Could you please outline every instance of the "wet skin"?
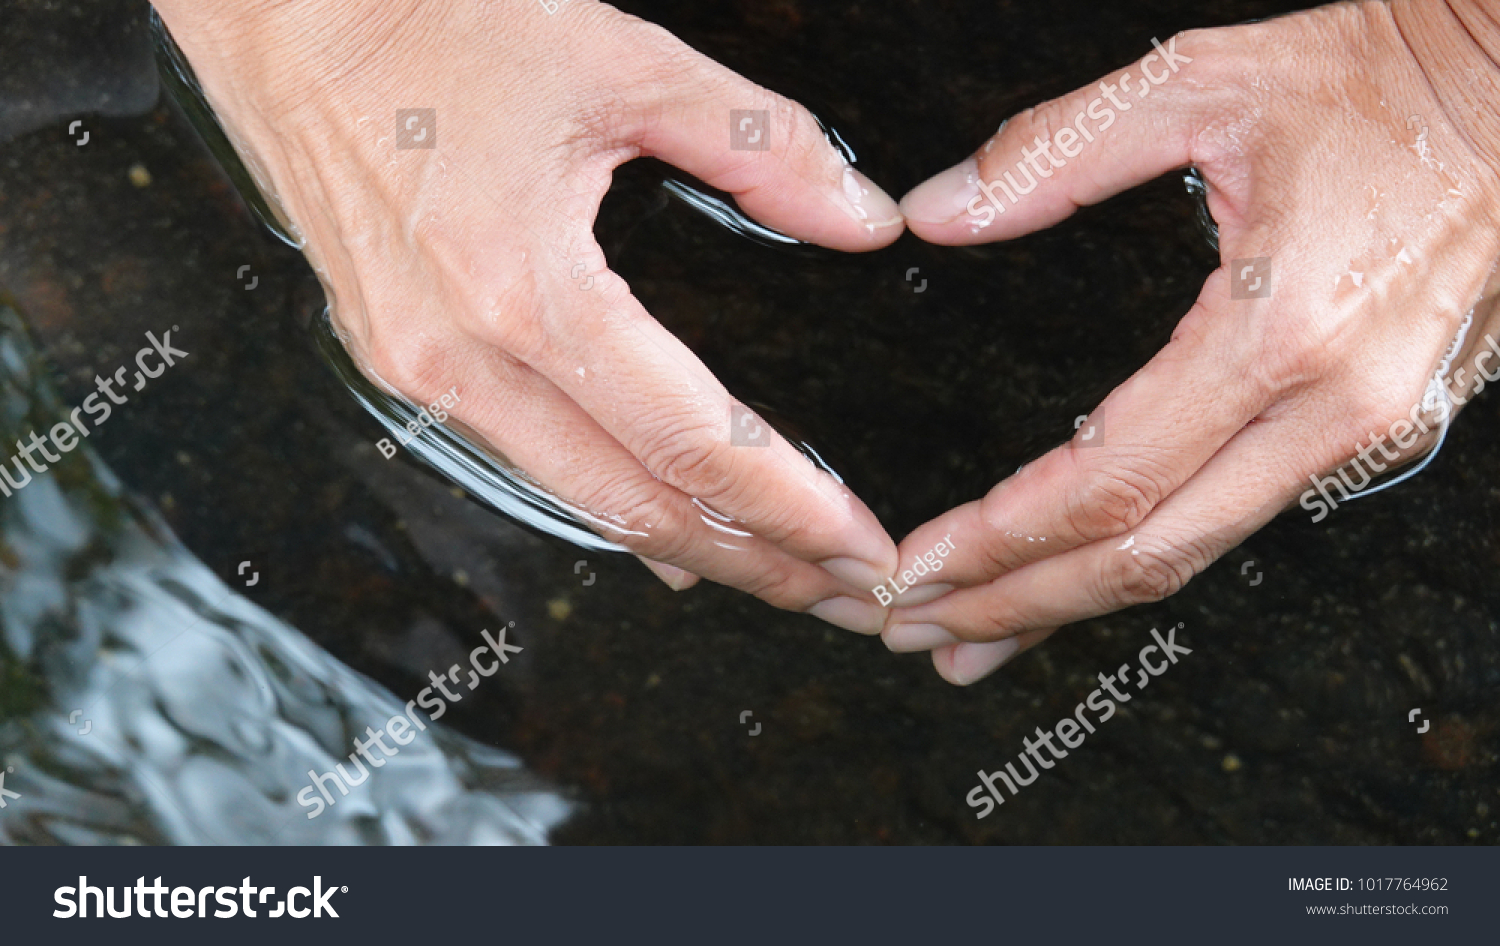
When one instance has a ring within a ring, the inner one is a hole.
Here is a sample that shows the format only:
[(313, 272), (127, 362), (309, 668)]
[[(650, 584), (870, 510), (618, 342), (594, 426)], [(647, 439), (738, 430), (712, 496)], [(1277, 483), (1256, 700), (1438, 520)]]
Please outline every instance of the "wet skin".
[[(267, 15), (270, 7), (162, 2), (161, 9), (226, 123), (295, 224), (365, 367), (420, 402), (458, 381), (473, 396), (463, 421), (561, 495), (619, 525), (617, 537), (677, 589), (705, 576), (866, 634), (880, 630), (893, 650), (933, 649), (937, 670), (954, 683), (973, 682), (1066, 623), (1167, 596), (1294, 500), (1310, 476), (1335, 468), (1420, 402), (1446, 350), (1467, 323), (1462, 365), (1494, 329), (1498, 133), (1491, 108), (1500, 87), (1496, 4), (1357, 3), (1237, 28), (1182, 34), (1100, 84), (1018, 115), (970, 161), (909, 195), (902, 206), (915, 234), (937, 244), (971, 244), (1019, 237), (1173, 168), (1196, 166), (1206, 179), (1224, 261), (1160, 355), (1100, 404), (1104, 440), (1061, 448), (893, 546), (864, 505), (777, 440), (770, 450), (734, 450), (728, 438), (729, 395), (692, 354), (651, 319), (607, 269), (588, 229), (613, 167), (640, 154), (656, 155), (731, 193), (763, 223), (839, 250), (874, 249), (896, 239), (902, 220), (880, 191), (844, 166), (805, 113), (605, 5), (575, 2), (546, 17), (524, 3), (498, 11), (469, 4), (319, 2), (303, 23)], [(397, 151), (377, 121), (394, 89), (439, 107), (444, 150)], [(959, 550), (925, 600), (917, 587), (887, 616), (868, 591), (948, 533)], [(767, 152), (725, 150), (720, 118), (747, 101), (764, 104), (777, 131)], [(1235, 299), (1233, 261), (1273, 259), (1276, 291), (1269, 297)], [(544, 76), (485, 88), (527, 88), (525, 96), (475, 90), (472, 76)], [(595, 294), (577, 292), (571, 279), (579, 264), (598, 279)], [(522, 187), (505, 167), (531, 168)], [(410, 247), (398, 264), (383, 250)], [(1002, 178), (1012, 197), (992, 198)]]

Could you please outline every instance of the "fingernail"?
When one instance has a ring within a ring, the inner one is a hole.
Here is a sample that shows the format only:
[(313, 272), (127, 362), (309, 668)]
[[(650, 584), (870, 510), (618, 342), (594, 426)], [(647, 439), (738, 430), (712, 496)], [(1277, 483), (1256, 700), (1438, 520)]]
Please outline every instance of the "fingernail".
[(898, 603), (900, 607), (913, 607), (931, 602), (954, 590), (954, 586), (948, 584), (939, 583), (928, 585), (918, 585), (901, 594)]
[(807, 613), (826, 622), (847, 630), (870, 636), (879, 635), (885, 621), (885, 611), (873, 604), (845, 596), (838, 596), (821, 602), (809, 609)]
[(980, 643), (964, 643), (955, 648), (952, 659), (953, 682), (966, 686), (990, 674), (1013, 658), (1020, 649), (1019, 638), (1012, 637), (1000, 641)]
[(883, 584), (886, 579), (886, 572), (866, 561), (849, 557), (838, 557), (821, 561), (820, 566), (836, 578), (862, 591), (867, 591), (873, 594), (873, 589)]
[(908, 220), (927, 224), (947, 224), (966, 212), (969, 205), (979, 193), (979, 166), (976, 158), (970, 157), (963, 162), (937, 175), (915, 188), (903, 198), (899, 208)]
[(893, 626), (883, 632), (882, 637), (888, 648), (894, 653), (907, 653), (930, 650), (942, 646), (960, 643), (959, 638), (940, 626), (929, 624), (903, 624)]
[(641, 556), (636, 556), (644, 565), (670, 588), (675, 591), (682, 591), (694, 585), (700, 580), (699, 576), (677, 567), (645, 558)]
[(851, 167), (845, 167), (842, 179), (842, 188), (846, 212), (870, 232), (902, 224), (904, 219), (896, 202), (863, 174)]

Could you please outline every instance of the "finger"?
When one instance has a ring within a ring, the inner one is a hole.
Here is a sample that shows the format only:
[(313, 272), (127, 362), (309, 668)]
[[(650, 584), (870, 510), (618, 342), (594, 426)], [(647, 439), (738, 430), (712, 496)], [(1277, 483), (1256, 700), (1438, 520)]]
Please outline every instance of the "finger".
[[(480, 342), (465, 339), (446, 346), (458, 369), (453, 380), (460, 399), (451, 412), (464, 427), (576, 509), (601, 535), (628, 548), (669, 585), (680, 590), (702, 577), (749, 592), (778, 607), (806, 612), (847, 629), (873, 635), (883, 623), (884, 610), (861, 599), (860, 590), (838, 580), (825, 569), (799, 560), (761, 538), (712, 518), (690, 498), (658, 479), (575, 403), (539, 374)], [(402, 389), (432, 395), (419, 384), (406, 384)]]
[(1283, 414), (1247, 428), (1220, 451), (1204, 468), (1125, 538), (1097, 542), (1028, 565), (982, 586), (960, 590), (927, 605), (893, 610), (885, 634), (890, 635), (897, 624), (937, 625), (963, 641), (992, 642), (1041, 628), (1058, 627), (1136, 605), (1159, 601), (1179, 591), (1191, 578), (1273, 518), (1308, 486), (1309, 477), (1341, 462), (1330, 458), (1349, 448), (1332, 446), (1325, 433), (1343, 408), (1334, 402), (1311, 418)]
[(545, 335), (523, 339), (491, 334), (485, 340), (520, 354), (524, 361), (554, 383), (662, 483), (700, 502), (738, 529), (768, 541), (803, 561), (818, 563), (874, 600), (870, 590), (882, 582), (896, 564), (895, 545), (870, 511), (841, 484), (818, 469), (760, 419), (743, 409), (686, 346), (649, 316), (618, 277), (604, 270), (596, 274), (593, 292), (580, 292), (574, 283), (559, 283), (543, 295), (551, 312), (540, 320)]
[(732, 193), (743, 210), (761, 223), (794, 237), (836, 249), (854, 251), (877, 249), (897, 239), (905, 225), (895, 201), (846, 162), (805, 107), (755, 84), (690, 49), (674, 38), (664, 35), (658, 39), (669, 47), (662, 53), (678, 63), (668, 79), (635, 89), (633, 103), (643, 115), (633, 142), (642, 152), (673, 164), (715, 188)]
[(1050, 637), (1057, 629), (1045, 629), (1026, 633), (994, 642), (976, 643), (962, 643), (942, 648), (933, 652), (934, 667), (942, 678), (957, 686), (967, 686), (991, 674), (1021, 654)]
[(917, 187), (902, 200), (901, 207), (913, 232), (926, 241), (949, 245), (963, 245), (1011, 238), (1055, 224), (1081, 207), (1091, 205), (1175, 168), (1195, 163), (1196, 136), (1219, 97), (1205, 90), (1193, 62), (1206, 56), (1195, 33), (1176, 36), (1134, 64), (1092, 85), (1014, 116), (975, 155)]
[(1194, 307), (1182, 320), (1168, 345), (1079, 424), (1073, 439), (997, 485), (984, 499), (961, 506), (920, 527), (900, 545), (900, 562), (914, 562), (941, 542), (952, 548), (942, 570), (909, 577), (904, 569), (896, 576), (912, 589), (909, 604), (929, 584), (965, 587), (982, 583), (1029, 563), (1096, 541), (1126, 534), (1204, 465), (1226, 443), (1276, 400), (1275, 387), (1255, 353), (1266, 350), (1255, 313), (1230, 300), (1226, 271), (1213, 273)]
[(684, 591), (699, 583), (700, 577), (670, 564), (659, 562), (640, 556), (636, 556), (639, 561), (670, 588), (675, 591)]

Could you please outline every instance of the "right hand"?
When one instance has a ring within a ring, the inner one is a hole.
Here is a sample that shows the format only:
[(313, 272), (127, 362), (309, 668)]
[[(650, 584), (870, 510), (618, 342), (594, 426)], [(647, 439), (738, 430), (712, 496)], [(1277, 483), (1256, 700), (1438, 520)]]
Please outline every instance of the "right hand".
[[(765, 449), (734, 448), (730, 441), (731, 396), (691, 351), (653, 320), (606, 264), (591, 228), (614, 167), (638, 156), (656, 156), (725, 191), (760, 222), (803, 240), (846, 251), (875, 250), (898, 238), (904, 223), (894, 202), (843, 161), (806, 110), (728, 71), (659, 29), (598, 2), (568, 0), (552, 15), (536, 0), (481, 3), (477, 0), (316, 0), (293, 4), (256, 0), (158, 0), (158, 9), (190, 61), (228, 134), (299, 235), (357, 363), (419, 404), (458, 386), (457, 418), (554, 493), (612, 525), (600, 533), (639, 554), (671, 587), (686, 588), (700, 575), (852, 630), (878, 634), (885, 615), (869, 592), (896, 567), (895, 546), (865, 506), (771, 431)], [(436, 109), (436, 148), (397, 148), (397, 108)], [(731, 150), (731, 110), (766, 111), (767, 151)]]

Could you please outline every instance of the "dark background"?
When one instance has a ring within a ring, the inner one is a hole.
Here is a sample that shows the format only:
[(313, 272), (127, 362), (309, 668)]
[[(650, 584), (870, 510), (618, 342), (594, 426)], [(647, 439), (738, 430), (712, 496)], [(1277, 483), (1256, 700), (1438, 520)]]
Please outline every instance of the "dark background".
[[(381, 434), (320, 362), (302, 325), (322, 300), (307, 265), (258, 225), (174, 104), (156, 101), (141, 3), (0, 2), (0, 285), (24, 310), (69, 404), (91, 391), (94, 372), (126, 362), (144, 331), (177, 324), (194, 361), (161, 379), (90, 441), (126, 485), (158, 508), (190, 549), (230, 581), (235, 560), (264, 560), (264, 581), (244, 593), (398, 695), (415, 693), (478, 628), (514, 619), (528, 661), (458, 706), (449, 721), (475, 739), (508, 749), (586, 806), (554, 839), (564, 843), (1496, 843), (1496, 693), (1500, 678), (1496, 623), (1497, 400), (1483, 396), (1462, 414), (1440, 458), (1418, 479), (1311, 524), (1301, 511), (1280, 518), (1169, 601), (1072, 627), (983, 683), (962, 691), (939, 681), (928, 662), (714, 586), (674, 595), (631, 560), (588, 553), (520, 531), (401, 459), (386, 462), (373, 446)], [(910, 237), (865, 257), (763, 247), (725, 231), (663, 193), (664, 168), (645, 161), (622, 169), (597, 227), (602, 246), (648, 308), (692, 346), (737, 396), (787, 415), (898, 537), (1072, 435), (1072, 423), (1160, 348), (1215, 263), (1177, 173), (1012, 244), (964, 250), (929, 247)], [(864, 171), (897, 195), (971, 151), (1004, 117), (1142, 56), (1153, 37), (1287, 11), (1292, 4), (742, 0), (714, 3), (622, 3), (751, 78), (799, 98), (850, 142)], [(1150, 636), (1181, 621), (1191, 654), (1022, 795), (980, 822), (962, 800), (977, 777), (1013, 758), (1036, 726), (1049, 727)], [(94, 139), (78, 148), (66, 129), (82, 116)], [(1433, 726), (1419, 736), (1407, 713), (1418, 706)], [(904, 276), (915, 265), (929, 286), (917, 295)], [(251, 291), (235, 275), (246, 264), (259, 280)]]

